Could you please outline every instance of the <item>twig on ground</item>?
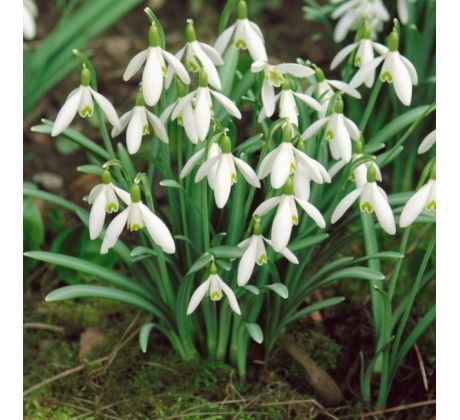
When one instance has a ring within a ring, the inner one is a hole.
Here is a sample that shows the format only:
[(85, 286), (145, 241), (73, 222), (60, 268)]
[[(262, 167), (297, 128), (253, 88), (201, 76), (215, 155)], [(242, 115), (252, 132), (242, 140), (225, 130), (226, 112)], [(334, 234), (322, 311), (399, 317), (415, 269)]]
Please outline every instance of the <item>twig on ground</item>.
[(420, 369), (422, 377), (423, 384), (426, 391), (428, 391), (429, 390), (427, 376), (425, 367), (421, 353), (417, 344), (414, 345)]
[[(394, 412), (403, 411), (414, 408), (430, 405), (436, 404), (436, 400), (432, 399), (434, 400), (430, 400), (414, 403), (408, 404), (377, 411), (366, 413), (362, 413), (360, 416), (361, 420), (362, 419), (377, 415)], [(350, 418), (355, 416), (347, 416), (343, 418)]]
[(23, 324), (23, 328), (26, 329), (34, 329), (47, 330), (55, 332), (62, 334), (65, 330), (64, 327), (43, 323), (37, 322), (28, 322)]

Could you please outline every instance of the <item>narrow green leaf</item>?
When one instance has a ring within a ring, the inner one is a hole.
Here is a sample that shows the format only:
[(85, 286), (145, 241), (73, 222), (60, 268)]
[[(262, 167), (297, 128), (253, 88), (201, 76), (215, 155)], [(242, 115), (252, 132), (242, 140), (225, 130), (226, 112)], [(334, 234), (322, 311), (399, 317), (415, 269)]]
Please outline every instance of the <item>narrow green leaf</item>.
[(404, 258), (404, 254), (403, 254), (399, 252), (387, 251), (383, 251), (385, 252), (379, 252), (373, 255), (362, 257), (355, 260), (356, 263), (361, 262), (363, 262), (372, 259), (400, 259)]
[(341, 303), (345, 300), (345, 297), (336, 297), (330, 298), (315, 303), (303, 308), (283, 321), (281, 324), (283, 328), (294, 321), (298, 319), (303, 318), (312, 313), (321, 310), (334, 306)]
[(225, 260), (216, 260), (217, 267), (218, 266), (222, 268), (226, 271), (230, 271), (232, 266), (231, 263)]
[(173, 188), (177, 189), (184, 190), (183, 186), (177, 181), (172, 179), (167, 179), (160, 181), (160, 185), (167, 188)]
[(86, 165), (82, 165), (77, 167), (77, 170), (82, 173), (88, 174), (99, 175), (99, 176), (102, 175), (103, 171), (102, 167), (100, 166), (88, 164)]
[(209, 264), (210, 264), (213, 259), (212, 255), (208, 253), (205, 253), (196, 260), (189, 269), (187, 273), (186, 272), (186, 276), (193, 274), (200, 270)]
[(222, 33), (225, 29), (227, 25), (228, 21), (233, 10), (236, 6), (238, 0), (227, 0), (227, 1), (221, 13), (219, 21), (219, 33)]
[(323, 282), (329, 282), (341, 279), (346, 279), (353, 278), (374, 281), (378, 280), (382, 280), (386, 277), (382, 273), (376, 270), (365, 267), (348, 267), (350, 268), (345, 268), (335, 272), (326, 278)]
[(229, 258), (227, 259), (239, 258), (243, 255), (244, 251), (243, 249), (236, 246), (224, 245), (220, 245), (222, 246), (217, 246), (210, 249), (209, 252), (213, 254), (216, 258)]
[(243, 287), (251, 293), (255, 295), (259, 295), (260, 291), (256, 286), (250, 285), (246, 285)]
[(155, 327), (155, 323), (149, 322), (142, 326), (142, 327), (139, 333), (139, 344), (141, 349), (143, 353), (146, 353), (149, 339), (151, 331)]
[(262, 329), (261, 328), (257, 323), (244, 323), (245, 326), (250, 336), (256, 343), (260, 344), (262, 343), (264, 338)]

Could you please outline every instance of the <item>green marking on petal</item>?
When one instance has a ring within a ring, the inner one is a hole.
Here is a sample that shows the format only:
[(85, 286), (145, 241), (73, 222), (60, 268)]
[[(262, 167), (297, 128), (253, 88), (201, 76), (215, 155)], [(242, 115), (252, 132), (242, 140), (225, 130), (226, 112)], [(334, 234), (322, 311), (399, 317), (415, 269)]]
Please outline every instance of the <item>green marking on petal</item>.
[(237, 173), (235, 172), (234, 171), (231, 175), (231, 180), (232, 184), (236, 183), (237, 181)]
[(146, 135), (150, 133), (150, 128), (148, 124), (147, 124), (143, 126), (143, 135)]
[(166, 66), (162, 65), (164, 66), (161, 66), (161, 70), (164, 76), (165, 74), (166, 76), (167, 71)]
[(327, 129), (325, 136), (326, 139), (329, 140), (333, 140), (335, 136), (335, 134), (333, 130), (331, 129)]
[(106, 209), (107, 213), (112, 213), (118, 211), (118, 204), (114, 202), (111, 202), (107, 204)]
[(436, 200), (433, 200), (426, 205), (426, 210), (432, 212), (434, 212), (436, 209)]
[(296, 170), (296, 166), (295, 162), (291, 162), (290, 167), (290, 171), (291, 175), (293, 172), (294, 174)]
[(142, 229), (142, 228), (143, 227), (138, 224), (133, 224), (129, 226), (131, 232), (132, 231), (138, 231)]
[(298, 216), (294, 215), (292, 217), (292, 223), (295, 225), (297, 225), (299, 221), (299, 220)]
[(267, 255), (265, 254), (263, 254), (259, 256), (257, 261), (258, 261), (259, 266), (260, 265), (262, 265), (267, 263)]
[(373, 212), (373, 208), (370, 202), (366, 201), (367, 202), (362, 203), (360, 207), (362, 212), (366, 213), (370, 213), (369, 214)]
[(235, 39), (235, 46), (239, 49), (245, 49), (247, 48), (247, 44), (246, 44), (245, 40), (241, 39), (237, 39), (236, 41)]
[(270, 69), (268, 73), (268, 79), (271, 85), (275, 87), (280, 87), (284, 82), (284, 77), (282, 73), (279, 70), (275, 69)]
[(356, 56), (354, 61), (354, 65), (357, 67), (360, 67), (361, 65), (361, 58), (360, 56)]
[(187, 62), (187, 67), (190, 72), (197, 72), (199, 71), (199, 67), (194, 61), (191, 61)]
[(384, 82), (391, 83), (393, 82), (393, 78), (392, 74), (388, 71), (384, 71), (380, 76), (381, 81)]
[(183, 119), (181, 116), (178, 116), (176, 119), (177, 122), (179, 126), (184, 126)]
[(214, 301), (218, 301), (222, 298), (222, 294), (218, 291), (212, 291), (210, 295), (210, 299)]
[(81, 109), (79, 110), (79, 114), (82, 118), (91, 117), (93, 114), (93, 109), (91, 106), (87, 105), (88, 106), (85, 106)]

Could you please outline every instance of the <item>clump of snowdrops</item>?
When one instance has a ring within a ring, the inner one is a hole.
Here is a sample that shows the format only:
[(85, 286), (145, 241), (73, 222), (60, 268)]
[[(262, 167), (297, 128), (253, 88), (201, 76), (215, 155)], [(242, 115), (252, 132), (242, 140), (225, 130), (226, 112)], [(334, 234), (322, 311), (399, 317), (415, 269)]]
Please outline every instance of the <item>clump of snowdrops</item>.
[[(99, 283), (66, 286), (49, 293), (47, 301), (88, 297), (116, 300), (146, 310), (153, 318), (140, 330), (140, 346), (145, 353), (152, 328), (160, 331), (183, 358), (190, 361), (200, 355), (232, 362), (245, 377), (250, 339), (264, 344), (266, 356), (290, 323), (313, 312), (339, 304), (345, 299), (339, 296), (317, 301), (311, 300), (312, 292), (340, 280), (361, 279), (369, 282), (375, 334), (375, 356), (369, 363), (362, 360), (361, 390), (364, 400), (371, 400), (371, 377), (375, 374), (381, 378), (377, 405), (384, 406), (394, 373), (410, 347), (432, 321), (434, 311), (406, 336), (405, 329), (415, 297), (426, 277), (425, 269), (435, 243), (432, 239), (415, 282), (403, 306), (392, 315), (392, 301), (410, 229), (404, 231), (400, 251), (378, 249), (378, 237), (393, 235), (415, 222), (434, 222), (436, 174), (434, 157), (428, 162), (416, 191), (393, 196), (383, 189), (386, 168), (398, 157), (414, 129), (434, 110), (434, 105), (417, 106), (406, 119), (387, 120), (378, 134), (367, 141), (367, 124), (372, 125), (379, 93), (392, 98), (392, 105), (408, 107), (419, 81), (416, 67), (399, 51), (404, 39), (397, 19), (385, 40), (375, 40), (383, 25), (379, 18), (355, 9), (350, 27), (340, 29), (341, 40), (349, 30), (355, 30), (355, 41), (338, 52), (330, 67), (343, 66), (344, 81), (327, 79), (324, 70), (304, 57), (290, 63), (271, 63), (261, 28), (249, 18), (245, 1), (229, 0), (222, 13), (219, 36), (213, 47), (198, 40), (191, 19), (185, 25), (185, 44), (175, 55), (167, 50), (162, 26), (151, 10), (145, 9), (151, 25), (146, 26), (146, 49), (137, 53), (127, 65), (122, 80), (136, 80), (132, 107), (120, 116), (109, 100), (97, 88), (97, 72), (83, 52), (73, 51), (82, 64), (79, 85), (68, 96), (53, 122), (46, 120), (33, 130), (67, 138), (85, 148), (91, 162), (78, 170), (100, 176), (100, 183), (90, 191), (84, 208), (48, 193), (26, 187), (25, 195), (39, 196), (74, 212), (88, 228), (91, 239), (101, 242), (100, 253), (115, 253), (120, 260), (116, 271), (71, 256), (41, 251), (27, 253), (30, 257), (84, 272)], [(69, 127), (73, 120), (97, 115), (102, 144)], [(364, 241), (364, 256), (337, 257), (355, 240)], [(380, 259), (392, 260), (396, 267), (388, 280), (381, 272)], [(419, 145), (420, 154), (430, 149), (435, 138), (434, 130)], [(408, 128), (393, 148), (384, 148), (390, 137), (404, 128)], [(349, 105), (359, 110), (360, 121), (354, 121), (347, 111)], [(236, 12), (236, 23), (226, 27), (232, 12)], [(160, 190), (165, 190), (166, 202), (157, 200)], [(136, 232), (127, 245), (125, 231)], [(359, 216), (358, 229), (347, 229)]]

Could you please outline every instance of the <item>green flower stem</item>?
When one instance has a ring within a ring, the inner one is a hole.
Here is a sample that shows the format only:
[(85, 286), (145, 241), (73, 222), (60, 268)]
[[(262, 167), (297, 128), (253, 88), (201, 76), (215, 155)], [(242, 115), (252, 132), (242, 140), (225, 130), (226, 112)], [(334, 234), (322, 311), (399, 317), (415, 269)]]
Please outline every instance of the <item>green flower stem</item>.
[(377, 98), (379, 93), (382, 86), (382, 81), (381, 81), (379, 77), (375, 83), (373, 88), (368, 102), (359, 125), (359, 130), (363, 133), (365, 129), (371, 114), (374, 109)]

